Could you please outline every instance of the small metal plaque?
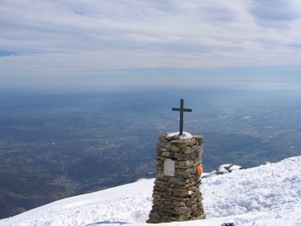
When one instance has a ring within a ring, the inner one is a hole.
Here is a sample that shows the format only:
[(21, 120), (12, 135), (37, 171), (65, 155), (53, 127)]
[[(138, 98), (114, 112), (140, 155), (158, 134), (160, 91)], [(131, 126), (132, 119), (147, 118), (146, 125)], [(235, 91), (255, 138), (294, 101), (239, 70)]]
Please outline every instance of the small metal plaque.
[(175, 161), (174, 161), (170, 159), (166, 159), (164, 162), (164, 175), (169, 176), (174, 176), (175, 174)]

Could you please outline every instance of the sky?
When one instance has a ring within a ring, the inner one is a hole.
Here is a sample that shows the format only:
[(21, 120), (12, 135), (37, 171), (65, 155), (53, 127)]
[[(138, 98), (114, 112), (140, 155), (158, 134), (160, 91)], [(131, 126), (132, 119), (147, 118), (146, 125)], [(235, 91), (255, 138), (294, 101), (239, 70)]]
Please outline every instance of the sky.
[(18, 0), (0, 0), (0, 89), (39, 89), (85, 90), (120, 89), (128, 87), (203, 86), (207, 85), (265, 87), (284, 89), (298, 88), (301, 81), (299, 77), (301, 70), (301, 1), (295, 0), (230, 0), (226, 1), (208, 0), (191, 0), (187, 1), (177, 0)]

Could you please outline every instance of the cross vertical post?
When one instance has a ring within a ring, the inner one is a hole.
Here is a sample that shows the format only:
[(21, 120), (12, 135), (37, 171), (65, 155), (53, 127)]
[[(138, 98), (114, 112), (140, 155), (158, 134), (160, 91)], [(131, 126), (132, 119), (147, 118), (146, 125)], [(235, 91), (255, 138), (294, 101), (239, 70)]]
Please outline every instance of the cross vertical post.
[(185, 109), (184, 106), (184, 100), (182, 99), (180, 99), (180, 108), (172, 108), (172, 111), (180, 111), (180, 125), (179, 132), (180, 134), (179, 133), (180, 137), (183, 133), (184, 116), (184, 112), (192, 112), (192, 109)]

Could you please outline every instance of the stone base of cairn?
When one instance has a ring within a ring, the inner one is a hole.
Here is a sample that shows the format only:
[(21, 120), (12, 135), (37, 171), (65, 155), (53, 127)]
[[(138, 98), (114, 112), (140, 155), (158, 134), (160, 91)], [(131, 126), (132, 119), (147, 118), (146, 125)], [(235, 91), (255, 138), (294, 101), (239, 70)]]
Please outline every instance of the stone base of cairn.
[(171, 137), (167, 135), (163, 135), (159, 137), (156, 149), (156, 178), (153, 190), (153, 206), (148, 218), (147, 223), (157, 223), (177, 221), (184, 221), (200, 219), (204, 219), (205, 215), (202, 203), (202, 195), (199, 188), (201, 181), (197, 168), (201, 167), (202, 145), (203, 141), (202, 136), (193, 136), (187, 139), (182, 139), (178, 136)]

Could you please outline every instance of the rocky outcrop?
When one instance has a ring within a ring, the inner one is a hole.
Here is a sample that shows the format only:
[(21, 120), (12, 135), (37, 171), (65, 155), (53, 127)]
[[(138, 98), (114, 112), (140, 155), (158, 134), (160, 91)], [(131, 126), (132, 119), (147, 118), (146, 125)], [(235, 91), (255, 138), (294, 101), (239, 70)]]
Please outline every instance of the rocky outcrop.
[(202, 146), (203, 140), (202, 136), (192, 136), (182, 140), (180, 136), (174, 136), (162, 135), (164, 136), (159, 136), (156, 151), (156, 178), (153, 193), (153, 206), (149, 216), (148, 223), (158, 223), (176, 221), (184, 221), (205, 218), (205, 215), (202, 203), (202, 195), (199, 188), (201, 183), (200, 174), (199, 176), (202, 160)]
[(224, 164), (222, 165), (221, 165), (218, 169), (208, 173), (203, 173), (201, 178), (208, 178), (215, 175), (219, 175), (226, 174), (230, 173), (234, 171), (246, 169), (246, 167), (238, 166), (240, 165), (228, 164)]

